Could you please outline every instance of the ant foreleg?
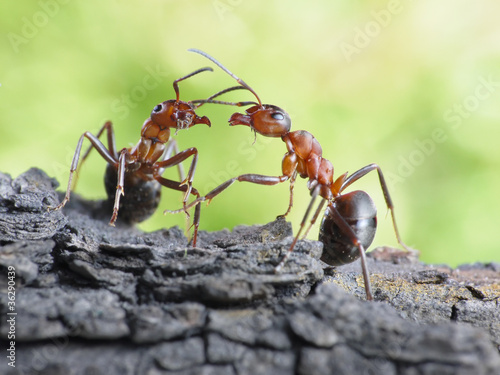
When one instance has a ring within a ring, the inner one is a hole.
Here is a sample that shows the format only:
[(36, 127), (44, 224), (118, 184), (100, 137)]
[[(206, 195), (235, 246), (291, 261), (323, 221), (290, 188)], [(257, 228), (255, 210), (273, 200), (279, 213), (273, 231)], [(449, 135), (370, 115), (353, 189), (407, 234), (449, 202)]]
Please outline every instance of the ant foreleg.
[(188, 198), (191, 193), (192, 187), (192, 183), (197, 163), (198, 157), (198, 152), (196, 148), (190, 148), (180, 152), (168, 159), (156, 163), (157, 167), (161, 169), (169, 167), (180, 164), (184, 160), (193, 155), (193, 159), (190, 166), (187, 176), (180, 184), (180, 186), (186, 186), (185, 194), (183, 200), (183, 204), (186, 208), (186, 203)]
[(125, 169), (126, 159), (129, 154), (127, 149), (123, 149), (120, 154), (118, 164), (117, 176), (118, 176), (114, 203), (112, 216), (110, 220), (109, 225), (114, 226), (117, 219), (119, 209), (120, 197), (124, 195), (124, 191)]
[[(168, 143), (163, 156), (161, 160), (166, 160), (172, 157), (172, 154), (175, 155), (180, 153), (177, 143), (175, 139), (171, 139)], [(179, 176), (181, 181), (182, 181), (186, 178), (185, 173), (182, 162), (181, 162), (177, 164), (177, 165)], [(163, 174), (163, 170), (159, 170), (159, 174)]]
[[(164, 178), (157, 174), (155, 174), (154, 177), (162, 186), (175, 190), (186, 192), (188, 190), (188, 186), (182, 184), (182, 183)], [(195, 208), (195, 212), (193, 222), (194, 229), (192, 242), (194, 247), (195, 245), (196, 247), (197, 235), (200, 219), (200, 209), (199, 205)], [(196, 188), (191, 187), (190, 194), (195, 195), (199, 200), (200, 195)], [(184, 208), (187, 215), (187, 209), (191, 207), (190, 205)], [(164, 213), (169, 212), (167, 209)]]
[(249, 182), (261, 185), (275, 185), (286, 181), (291, 177), (286, 175), (278, 176), (272, 176), (253, 174), (245, 174), (229, 180), (222, 184), (207, 195), (208, 200), (212, 199), (219, 194), (228, 187), (235, 181), (245, 182)]
[(290, 151), (285, 154), (282, 160), (282, 171), (283, 175), (290, 176), (290, 188), (289, 186), (290, 191), (289, 204), (287, 211), (282, 215), (277, 217), (286, 217), (289, 213), (293, 205), (293, 195), (294, 185), (296, 180), (297, 174), (297, 170), (298, 162), (297, 155), (294, 151)]
[[(271, 176), (252, 174), (245, 174), (231, 179), (221, 184), (215, 188), (203, 197), (198, 198), (185, 207), (186, 210), (204, 201), (207, 201), (207, 206), (211, 201), (212, 199), (221, 193), (235, 182), (237, 181), (244, 182), (249, 182), (261, 185), (275, 185), (287, 181), (290, 177), (285, 175), (279, 176)], [(173, 213), (177, 213), (182, 212), (182, 208), (181, 210), (167, 210), (164, 212)]]
[[(180, 152), (177, 143), (175, 139), (172, 139), (167, 142), (165, 151), (163, 156), (160, 160), (165, 160), (171, 158), (172, 155), (176, 155)], [(185, 177), (186, 177), (184, 169), (182, 162), (181, 162), (177, 164), (177, 167), (180, 181), (184, 181)], [(186, 227), (190, 226), (189, 225), (189, 214), (186, 214)], [(159, 174), (162, 174), (164, 170), (163, 169), (159, 171)]]
[(343, 183), (340, 189), (341, 192), (350, 185), (364, 176), (373, 170), (377, 170), (379, 180), (385, 201), (388, 209), (390, 210), (392, 222), (396, 237), (398, 242), (404, 249), (413, 254), (418, 253), (418, 251), (409, 247), (402, 241), (396, 222), (394, 208), (388, 189), (386, 182), (381, 169), (377, 164), (373, 163), (362, 168), (348, 176)]
[(64, 198), (62, 202), (57, 206), (47, 208), (50, 210), (58, 210), (65, 206), (65, 204), (69, 201), (70, 197), (71, 190), (73, 177), (75, 172), (78, 168), (79, 161), (81, 149), (82, 149), (83, 141), (86, 137), (91, 143), (91, 147), (96, 148), (99, 153), (108, 163), (116, 166), (118, 165), (118, 161), (115, 155), (111, 151), (107, 149), (101, 141), (95, 136), (89, 132), (85, 132), (80, 138), (77, 144), (77, 146), (72, 160), (66, 193)]
[(290, 212), (293, 205), (293, 194), (294, 186), (296, 179), (297, 174), (296, 171), (294, 171), (291, 178), (290, 179), (290, 192), (289, 205), (287, 210), (284, 214), (277, 216), (280, 217), (286, 217), (289, 213)]

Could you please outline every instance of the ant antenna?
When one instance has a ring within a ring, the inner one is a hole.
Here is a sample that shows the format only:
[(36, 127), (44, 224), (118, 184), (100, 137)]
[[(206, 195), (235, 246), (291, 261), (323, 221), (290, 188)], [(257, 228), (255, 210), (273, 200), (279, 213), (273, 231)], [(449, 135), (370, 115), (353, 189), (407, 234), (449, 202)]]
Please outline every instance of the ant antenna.
[(241, 85), (251, 92), (257, 98), (259, 106), (263, 107), (262, 106), (262, 103), (259, 97), (255, 91), (246, 83), (241, 79), (238, 77), (213, 57), (202, 51), (197, 49), (191, 48), (192, 49), (188, 49), (188, 51), (197, 53), (205, 57), (213, 62), (234, 79)]
[(203, 67), (205, 68), (201, 68), (185, 76), (178, 79), (174, 80), (173, 84), (174, 90), (176, 94), (176, 102), (179, 102), (179, 93), (178, 82), (182, 81), (195, 75), (205, 71), (212, 71), (213, 73), (213, 69), (210, 67)]
[(215, 98), (228, 92), (243, 89), (247, 90), (247, 88), (243, 86), (233, 86), (220, 91), (212, 95), (206, 99), (198, 100), (194, 100), (190, 103), (197, 104), (195, 108), (199, 108), (202, 105), (207, 103), (218, 104), (237, 106), (239, 107), (249, 105), (258, 105), (258, 103), (252, 101), (232, 102), (227, 101), (213, 100)]

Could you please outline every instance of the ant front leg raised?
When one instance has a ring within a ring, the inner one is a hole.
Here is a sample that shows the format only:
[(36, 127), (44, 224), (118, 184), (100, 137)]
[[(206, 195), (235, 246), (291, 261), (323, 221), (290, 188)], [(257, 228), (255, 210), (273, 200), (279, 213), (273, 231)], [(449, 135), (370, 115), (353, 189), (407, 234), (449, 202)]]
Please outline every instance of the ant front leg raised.
[[(275, 185), (287, 181), (290, 177), (285, 175), (279, 176), (272, 176), (253, 174), (245, 174), (233, 178), (226, 181), (215, 188), (207, 194), (199, 198), (187, 205), (184, 209), (188, 209), (206, 200), (208, 205), (212, 199), (224, 191), (236, 181), (245, 182), (249, 182), (261, 185)], [(168, 210), (165, 212), (174, 213), (178, 213), (183, 211), (181, 210)]]
[(187, 199), (191, 193), (194, 176), (198, 159), (198, 153), (197, 149), (193, 147), (182, 151), (171, 157), (167, 159), (162, 161), (156, 162), (156, 171), (154, 177), (156, 179), (160, 182), (157, 177), (159, 177), (158, 170), (162, 170), (171, 166), (178, 165), (188, 158), (188, 157), (193, 156), (193, 160), (192, 161), (186, 178), (181, 182), (179, 186), (186, 186), (185, 193), (183, 201), (184, 206), (186, 206)]

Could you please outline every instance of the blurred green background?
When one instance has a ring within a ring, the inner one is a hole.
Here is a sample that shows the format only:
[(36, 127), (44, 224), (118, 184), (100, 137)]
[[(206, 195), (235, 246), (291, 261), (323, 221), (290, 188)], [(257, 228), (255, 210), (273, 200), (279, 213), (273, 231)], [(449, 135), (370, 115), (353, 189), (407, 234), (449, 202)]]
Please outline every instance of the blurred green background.
[[(15, 176), (36, 165), (59, 180), (62, 189), (66, 186), (71, 159), (79, 136), (86, 130), (96, 132), (107, 119), (114, 122), (119, 149), (137, 143), (141, 126), (157, 102), (173, 98), (172, 80), (212, 63), (186, 49), (195, 47), (212, 54), (257, 91), (264, 102), (279, 105), (291, 114), (294, 130), (304, 129), (313, 133), (323, 146), (323, 156), (332, 161), (337, 175), (376, 162), (381, 166), (388, 179), (403, 240), (421, 251), (423, 261), (455, 265), (467, 262), (499, 261), (500, 157), (500, 3), (493, 1), (321, 1), (309, 2), (221, 0), (217, 1), (92, 1), (44, 0), (29, 2), (3, 2), (0, 6), (0, 170)], [(197, 126), (174, 136), (181, 149), (195, 146), (201, 152), (194, 185), (204, 194), (224, 180), (241, 173), (280, 174), (285, 145), (278, 139), (257, 138), (245, 127), (228, 128), (227, 120), (235, 108), (206, 105), (198, 113), (210, 117), (213, 127)], [(202, 210), (201, 229), (213, 231), (242, 224), (265, 224), (286, 211), (288, 201), (288, 185), (268, 187), (242, 183), (234, 185)], [(187, 100), (203, 98), (235, 83), (218, 68), (214, 73), (203, 73), (180, 84), (181, 98)], [(379, 207), (379, 231), (373, 245), (397, 245), (375, 173), (364, 178), (352, 187), (367, 190)], [(105, 163), (95, 151), (82, 170), (76, 192), (88, 198), (104, 198), (102, 179)], [(162, 216), (163, 209), (179, 209), (182, 195), (165, 189), (160, 211), (140, 226), (148, 231), (176, 225), (186, 228), (183, 214)], [(288, 218), (296, 230), (310, 198), (304, 180), (296, 182), (295, 205)], [(251, 100), (249, 93), (233, 93), (226, 97), (232, 100)], [(165, 172), (166, 177), (178, 179), (174, 169)], [(311, 231), (310, 238), (317, 237), (317, 227)]]

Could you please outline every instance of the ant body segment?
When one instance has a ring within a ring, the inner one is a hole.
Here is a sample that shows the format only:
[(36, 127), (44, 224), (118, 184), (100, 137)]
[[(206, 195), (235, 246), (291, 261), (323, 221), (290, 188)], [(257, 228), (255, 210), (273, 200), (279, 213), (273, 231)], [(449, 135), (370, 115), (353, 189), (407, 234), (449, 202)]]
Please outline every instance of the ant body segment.
[[(214, 71), (206, 66), (172, 82), (177, 99), (165, 101), (155, 106), (150, 116), (144, 123), (141, 130), (141, 138), (135, 146), (117, 151), (115, 144), (115, 135), (111, 122), (106, 122), (96, 135), (86, 131), (79, 139), (71, 164), (69, 179), (65, 196), (61, 203), (55, 207), (50, 207), (49, 210), (59, 210), (69, 201), (74, 173), (79, 167), (79, 160), (83, 142), (86, 137), (92, 143), (83, 156), (81, 163), (86, 159), (92, 149), (96, 149), (104, 160), (108, 163), (105, 174), (105, 184), (109, 202), (113, 207), (113, 212), (109, 224), (114, 227), (120, 211), (120, 218), (128, 222), (141, 222), (153, 214), (159, 205), (162, 186), (175, 190), (184, 192), (183, 204), (185, 213), (189, 216), (186, 205), (190, 193), (198, 198), (201, 196), (192, 184), (198, 158), (198, 151), (194, 147), (178, 152), (175, 141), (170, 139), (170, 129), (186, 129), (198, 124), (212, 125), (206, 116), (200, 117), (194, 111), (205, 102), (202, 100), (199, 105), (179, 100), (179, 93), (178, 82), (182, 81), (204, 71)], [(165, 178), (161, 176), (165, 169), (177, 165), (179, 169), (179, 173), (183, 181), (179, 182)], [(193, 246), (196, 246), (197, 234), (199, 224), (200, 210), (196, 207), (193, 221), (194, 231), (192, 240)], [(187, 176), (184, 179), (181, 162), (193, 156)], [(108, 147), (98, 139), (106, 131)], [(210, 100), (227, 91), (224, 90), (206, 99)], [(174, 150), (176, 155), (171, 156)]]
[[(369, 195), (363, 191), (343, 192), (349, 186), (370, 172), (376, 170), (387, 207), (391, 213), (393, 227), (398, 243), (409, 252), (414, 251), (402, 241), (397, 227), (393, 204), (381, 168), (376, 164), (370, 164), (349, 175), (345, 173), (335, 179), (333, 175), (334, 169), (332, 163), (322, 156), (322, 148), (316, 138), (305, 130), (291, 131), (291, 119), (287, 112), (275, 105), (263, 104), (254, 90), (214, 58), (200, 50), (193, 49), (189, 50), (195, 52), (209, 59), (237, 81), (239, 85), (252, 93), (257, 100), (245, 113), (233, 113), (229, 120), (230, 126), (239, 125), (249, 126), (253, 131), (267, 137), (280, 137), (286, 146), (287, 151), (282, 160), (282, 176), (270, 176), (255, 174), (244, 174), (233, 178), (221, 184), (204, 196), (197, 198), (186, 207), (191, 207), (203, 201), (209, 202), (236, 181), (244, 181), (262, 185), (275, 185), (290, 180), (290, 196), (288, 210), (281, 216), (286, 216), (291, 210), (293, 203), (293, 190), (297, 175), (308, 180), (307, 186), (311, 193), (311, 199), (296, 235), (286, 254), (275, 267), (275, 271), (279, 272), (292, 252), (305, 225), (318, 194), (322, 199), (310, 221), (305, 237), (327, 203), (320, 229), (319, 239), (324, 245), (321, 260), (330, 265), (336, 266), (351, 263), (360, 257), (367, 300), (373, 300), (366, 260), (365, 251), (373, 240), (376, 229), (376, 207)], [(203, 102), (241, 106), (250, 104), (250, 102), (231, 103), (212, 100), (207, 100)]]

